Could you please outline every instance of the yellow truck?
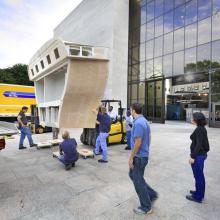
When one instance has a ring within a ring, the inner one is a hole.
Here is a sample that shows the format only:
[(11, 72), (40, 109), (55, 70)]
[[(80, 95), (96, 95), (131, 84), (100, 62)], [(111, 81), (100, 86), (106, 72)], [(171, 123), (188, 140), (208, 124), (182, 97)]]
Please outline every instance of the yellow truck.
[(36, 105), (35, 92), (35, 88), (32, 86), (17, 85), (11, 84), (0, 84), (0, 120), (4, 117), (17, 117), (18, 114), (21, 109), (22, 106), (26, 106), (29, 107), (27, 114), (27, 116), (31, 116), (31, 110), (30, 106), (32, 105)]

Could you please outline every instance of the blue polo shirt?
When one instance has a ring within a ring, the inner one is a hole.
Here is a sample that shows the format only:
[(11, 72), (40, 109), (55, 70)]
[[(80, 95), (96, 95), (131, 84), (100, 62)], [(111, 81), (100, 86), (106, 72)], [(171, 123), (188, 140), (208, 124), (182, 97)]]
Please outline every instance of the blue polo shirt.
[(64, 160), (67, 162), (71, 162), (75, 160), (77, 158), (78, 154), (76, 147), (77, 147), (77, 143), (75, 139), (73, 137), (72, 139), (68, 138), (70, 139), (66, 139), (60, 144), (60, 148), (64, 153)]
[(106, 114), (100, 113), (98, 113), (97, 117), (97, 121), (99, 121), (100, 122), (99, 127), (100, 133), (108, 133), (110, 132), (111, 124), (111, 119), (109, 115), (105, 113)]
[(139, 150), (135, 156), (138, 157), (148, 157), (149, 155), (150, 136), (150, 127), (148, 122), (144, 117), (142, 114), (135, 119), (134, 120), (132, 129), (131, 134), (131, 145), (132, 149), (134, 147), (135, 139), (140, 137), (142, 142)]

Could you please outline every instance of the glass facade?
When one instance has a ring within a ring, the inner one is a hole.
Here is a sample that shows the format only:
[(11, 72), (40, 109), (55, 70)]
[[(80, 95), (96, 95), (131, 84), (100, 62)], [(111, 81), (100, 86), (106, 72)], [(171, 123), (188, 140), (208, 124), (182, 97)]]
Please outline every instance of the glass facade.
[[(130, 0), (129, 25), (129, 55), (128, 78), (128, 106), (134, 101), (145, 100), (148, 93), (152, 93), (151, 89), (151, 85), (145, 88), (145, 92), (140, 94), (140, 85), (150, 80), (157, 80), (161, 78), (171, 78), (176, 76), (203, 72), (212, 73), (214, 69), (220, 68), (220, 0), (134, 0)], [(152, 111), (151, 104), (148, 111)], [(143, 96), (145, 93), (145, 99)]]

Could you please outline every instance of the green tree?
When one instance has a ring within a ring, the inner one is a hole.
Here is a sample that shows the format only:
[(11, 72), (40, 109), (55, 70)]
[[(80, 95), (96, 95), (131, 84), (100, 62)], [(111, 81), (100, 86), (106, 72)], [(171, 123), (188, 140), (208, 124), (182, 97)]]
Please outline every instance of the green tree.
[(14, 66), (3, 69), (0, 69), (0, 83), (15, 84), (24, 85), (28, 85), (32, 86), (33, 84), (33, 82), (29, 80), (27, 68), (27, 65), (23, 64), (15, 64)]

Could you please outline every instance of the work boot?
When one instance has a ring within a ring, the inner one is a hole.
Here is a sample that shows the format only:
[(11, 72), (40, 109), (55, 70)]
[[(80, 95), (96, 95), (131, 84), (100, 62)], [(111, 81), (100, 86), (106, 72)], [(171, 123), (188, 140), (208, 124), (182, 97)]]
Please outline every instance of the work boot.
[(29, 146), (31, 147), (36, 147), (38, 145), (34, 143)]
[(27, 149), (26, 148), (26, 146), (25, 148), (22, 144), (20, 147), (19, 145), (19, 150)]
[(72, 165), (72, 167), (75, 167), (75, 162), (73, 162)]
[(108, 163), (108, 161), (101, 159), (99, 159), (98, 162), (101, 163)]
[(127, 147), (126, 145), (125, 150), (131, 150), (131, 149), (128, 145)]
[(65, 170), (70, 170), (72, 166), (72, 164), (69, 164), (65, 165)]
[(139, 207), (134, 209), (133, 208), (134, 213), (138, 214), (139, 215), (144, 215), (151, 214), (153, 212), (151, 208), (149, 211), (144, 211)]

